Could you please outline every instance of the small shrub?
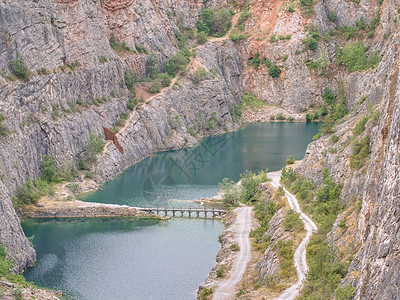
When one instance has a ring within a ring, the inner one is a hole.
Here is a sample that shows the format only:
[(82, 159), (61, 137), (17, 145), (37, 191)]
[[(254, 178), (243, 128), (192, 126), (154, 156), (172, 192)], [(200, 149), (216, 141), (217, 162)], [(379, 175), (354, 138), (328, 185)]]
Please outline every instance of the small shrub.
[(284, 120), (287, 118), (282, 114), (281, 113), (277, 115), (276, 118), (278, 120)]
[(24, 61), (19, 53), (17, 53), (16, 58), (16, 59), (10, 62), (11, 70), (14, 75), (18, 78), (24, 81), (29, 81), (30, 77), (30, 72), (26, 66)]
[(288, 120), (289, 122), (293, 122), (294, 121), (294, 117), (290, 116), (289, 115)]
[(273, 78), (276, 78), (280, 76), (281, 72), (281, 69), (274, 64), (269, 68), (268, 74)]
[(79, 190), (79, 185), (76, 183), (70, 183), (72, 184), (68, 184), (67, 186), (70, 191), (74, 193), (77, 193)]
[(207, 42), (208, 38), (207, 34), (203, 31), (197, 33), (196, 38), (198, 44), (203, 44)]
[(209, 79), (211, 77), (209, 72), (203, 67), (201, 67), (196, 70), (196, 71), (191, 74), (191, 78), (194, 83), (196, 84), (200, 82), (201, 81)]
[(175, 56), (167, 60), (164, 65), (165, 70), (171, 77), (175, 77), (176, 73), (180, 71), (184, 71), (190, 60), (189, 59), (183, 52), (178, 52)]
[(335, 22), (337, 20), (337, 16), (335, 12), (334, 11), (330, 11), (328, 14), (328, 19), (333, 22)]
[(171, 79), (169, 75), (165, 73), (161, 73), (157, 75), (157, 77), (160, 81), (162, 87), (169, 87), (171, 83)]
[(368, 136), (367, 136), (359, 142), (355, 142), (352, 149), (352, 153), (350, 156), (350, 165), (353, 170), (358, 170), (362, 168), (365, 164), (367, 161), (368, 157), (370, 153), (370, 148), (369, 146), (370, 140)]
[(355, 136), (359, 135), (364, 132), (366, 123), (367, 123), (370, 118), (370, 116), (367, 116), (358, 121), (352, 130), (352, 131)]
[(289, 157), (286, 161), (286, 163), (290, 165), (290, 164), (294, 164), (295, 162), (294, 156), (292, 155), (290, 156)]
[(245, 39), (245, 35), (241, 33), (238, 33), (234, 31), (232, 31), (229, 36), (230, 39), (234, 42), (238, 42)]
[(275, 120), (275, 115), (270, 115), (270, 119), (271, 121)]
[(109, 42), (112, 49), (117, 52), (130, 52), (131, 50), (128, 46), (125, 41), (120, 42), (120, 43), (116, 40), (114, 32), (113, 34), (112, 32), (110, 38)]
[(330, 139), (331, 142), (333, 143), (337, 143), (339, 139), (339, 137), (335, 134), (333, 134)]
[(230, 250), (232, 251), (236, 251), (234, 252), (240, 251), (240, 248), (238, 244), (236, 243), (231, 245), (230, 246)]
[(55, 164), (55, 160), (52, 156), (48, 155), (44, 155), (42, 159), (41, 166), (42, 168), (41, 179), (47, 182), (48, 183), (57, 183), (61, 181), (60, 175)]
[(211, 288), (203, 288), (201, 291), (200, 295), (200, 299), (206, 299), (208, 296), (212, 295), (213, 291)]
[(100, 56), (99, 59), (99, 63), (102, 64), (106, 63), (108, 61), (106, 57), (104, 56)]
[(49, 73), (47, 69), (43, 67), (44, 68), (39, 69), (37, 72), (38, 75), (48, 75)]
[(313, 141), (319, 139), (321, 135), (321, 133), (319, 133), (314, 136), (313, 137)]
[(294, 210), (290, 210), (286, 215), (283, 224), (285, 231), (292, 231), (290, 230), (300, 231), (304, 229), (304, 224), (300, 218), (300, 214), (295, 212)]
[(219, 188), (222, 190), (223, 194), (223, 201), (225, 204), (232, 205), (236, 205), (239, 203), (241, 196), (241, 189), (235, 182), (231, 181), (230, 182), (228, 178), (224, 178), (221, 183), (218, 184)]
[(131, 92), (135, 92), (134, 91), (136, 84), (138, 81), (136, 73), (133, 73), (135, 72), (129, 70), (125, 73), (124, 78), (125, 84), (129, 91), (130, 90)]
[(346, 225), (345, 221), (341, 221), (341, 223), (340, 221), (338, 225), (339, 227), (340, 228), (341, 228), (345, 230), (347, 230), (348, 226)]
[(33, 183), (29, 180), (24, 185), (17, 187), (14, 197), (12, 198), (14, 206), (28, 205), (33, 204), (37, 204), (38, 200), (39, 200), (41, 195), (39, 191), (34, 187)]
[(219, 278), (223, 277), (224, 275), (224, 270), (222, 267), (216, 270), (216, 277)]
[(139, 44), (135, 43), (135, 47), (138, 53), (144, 54), (148, 54), (148, 51), (146, 47), (142, 46)]
[(161, 89), (161, 80), (158, 78), (156, 78), (151, 84), (148, 90), (149, 90), (150, 93), (157, 94), (155, 93), (160, 93)]

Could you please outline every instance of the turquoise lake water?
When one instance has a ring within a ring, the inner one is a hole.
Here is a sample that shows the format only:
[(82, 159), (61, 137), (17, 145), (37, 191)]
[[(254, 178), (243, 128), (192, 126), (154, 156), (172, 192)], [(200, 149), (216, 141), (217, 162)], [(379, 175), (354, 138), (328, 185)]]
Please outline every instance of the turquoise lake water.
[[(195, 293), (199, 285), (204, 281), (215, 262), (215, 257), (219, 250), (218, 236), (223, 232), (224, 228), (221, 222), (209, 219), (174, 219), (160, 222), (152, 219), (133, 219), (115, 218), (113, 219), (67, 219), (23, 220), (22, 225), (27, 236), (35, 236), (33, 242), (37, 251), (38, 261), (35, 266), (24, 273), (26, 278), (40, 286), (61, 290), (72, 299), (195, 299)], [(217, 185), (225, 176), (237, 181), (240, 173), (246, 170), (259, 171), (268, 167), (271, 172), (283, 167), (288, 156), (293, 154), (297, 160), (304, 156), (307, 145), (318, 131), (318, 123), (263, 123), (249, 125), (240, 131), (207, 138), (197, 147), (154, 154), (137, 164), (129, 168), (119, 176), (102, 186), (102, 190), (90, 194), (85, 197), (86, 201), (123, 204), (135, 206), (151, 206), (155, 205), (175, 207), (196, 206), (190, 200), (214, 195), (218, 190)]]

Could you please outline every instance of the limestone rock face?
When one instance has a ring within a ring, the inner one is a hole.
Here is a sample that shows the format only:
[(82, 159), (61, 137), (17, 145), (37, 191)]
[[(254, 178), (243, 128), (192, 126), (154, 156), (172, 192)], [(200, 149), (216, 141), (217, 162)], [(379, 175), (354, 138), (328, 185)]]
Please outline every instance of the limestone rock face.
[[(336, 135), (340, 138), (336, 144), (327, 136), (309, 144), (304, 162), (296, 171), (320, 184), (322, 167), (327, 167), (335, 181), (344, 183), (341, 198), (342, 202), (351, 203), (353, 198), (362, 200), (362, 206), (346, 219), (344, 214), (339, 215), (337, 222), (329, 235), (329, 240), (335, 245), (346, 243), (351, 237), (358, 245), (358, 249), (342, 285), (350, 284), (357, 288), (354, 299), (398, 299), (400, 292), (398, 287), (400, 262), (399, 249), (399, 197), (398, 193), (399, 177), (399, 127), (400, 115), (399, 106), (400, 96), (399, 81), (399, 50), (400, 34), (397, 22), (393, 23), (393, 8), (399, 6), (399, 1), (388, 1), (381, 5), (381, 25), (375, 32), (375, 44), (371, 48), (380, 52), (382, 59), (375, 70), (364, 72), (355, 72), (344, 76), (349, 103), (354, 109), (347, 121), (336, 128)], [(366, 131), (356, 139), (360, 139), (368, 135), (370, 139), (370, 156), (365, 166), (358, 171), (350, 169), (349, 157), (353, 152), (349, 137), (353, 135), (351, 130), (362, 117), (373, 114), (375, 118), (367, 123)], [(337, 229), (340, 220), (350, 223), (355, 223), (355, 231), (344, 232)], [(353, 19), (347, 14), (337, 12), (342, 24), (351, 24)], [(352, 4), (332, 1), (324, 2), (324, 6), (339, 7)], [(366, 101), (370, 103), (368, 108), (366, 103), (356, 103), (364, 94)], [(383, 35), (390, 32), (391, 42), (386, 42)], [(353, 15), (358, 17), (365, 12), (364, 8)], [(329, 149), (337, 148), (337, 153), (330, 153)], [(366, 7), (371, 6), (366, 2)]]
[(7, 190), (3, 183), (0, 180), (0, 240), (7, 250), (9, 255), (13, 258), (16, 263), (15, 266), (15, 271), (21, 271), (27, 266), (32, 266), (36, 259), (36, 254), (34, 250), (30, 245), (23, 232), (18, 218), (12, 205), (10, 197), (7, 194)]
[[(179, 86), (175, 86), (153, 100), (151, 104), (138, 108), (127, 122), (127, 126), (118, 136), (121, 145), (125, 151), (123, 156), (113, 145), (110, 145), (99, 160), (96, 173), (101, 174), (102, 181), (113, 177), (124, 169), (155, 151), (168, 150), (196, 144), (199, 137), (195, 138), (187, 133), (189, 128), (199, 131), (199, 124), (203, 119), (208, 121), (213, 112), (224, 125), (226, 130), (231, 130), (235, 128), (229, 109), (231, 105), (238, 104), (241, 100), (242, 92), (240, 61), (231, 41), (224, 42), (216, 41), (197, 48), (196, 53), (196, 59), (208, 69), (214, 72), (213, 78), (195, 84), (189, 79), (184, 77), (179, 81)], [(211, 130), (207, 134), (223, 132), (222, 126)]]

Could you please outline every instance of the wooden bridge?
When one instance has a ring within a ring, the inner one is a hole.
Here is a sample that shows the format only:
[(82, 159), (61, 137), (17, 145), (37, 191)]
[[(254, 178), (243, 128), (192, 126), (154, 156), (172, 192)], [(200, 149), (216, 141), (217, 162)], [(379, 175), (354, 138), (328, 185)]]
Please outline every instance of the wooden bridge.
[(173, 217), (180, 213), (180, 216), (183, 217), (186, 212), (186, 216), (190, 217), (195, 216), (200, 217), (200, 213), (201, 214), (206, 218), (209, 213), (211, 217), (220, 216), (226, 213), (226, 211), (221, 209), (209, 208), (161, 208), (157, 207), (155, 208), (140, 208), (140, 210), (152, 213), (156, 213), (158, 215), (162, 214), (163, 212), (166, 217), (171, 212)]

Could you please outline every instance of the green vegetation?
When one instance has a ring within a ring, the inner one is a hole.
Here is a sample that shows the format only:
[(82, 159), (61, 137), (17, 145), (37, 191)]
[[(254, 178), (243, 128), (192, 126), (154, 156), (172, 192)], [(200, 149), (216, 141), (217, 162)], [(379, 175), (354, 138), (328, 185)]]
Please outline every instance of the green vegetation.
[(300, 218), (300, 214), (295, 212), (294, 210), (290, 210), (286, 215), (283, 223), (284, 229), (287, 231), (291, 231), (293, 230), (298, 231), (302, 231), (304, 228), (304, 224)]
[(308, 273), (302, 290), (300, 295), (300, 299), (332, 299), (336, 288), (347, 273), (348, 264), (341, 262), (335, 260), (336, 252), (331, 249), (326, 240), (326, 235), (330, 231), (337, 216), (341, 211), (343, 207), (339, 202), (339, 197), (342, 186), (333, 182), (326, 167), (322, 172), (323, 184), (316, 191), (314, 183), (295, 174), (292, 169), (283, 168), (281, 180), (286, 186), (290, 190), (296, 195), (301, 204), (304, 211), (312, 217), (319, 227), (318, 233), (313, 235), (307, 247), (307, 261), (310, 269)]
[(230, 246), (230, 250), (232, 251), (236, 251), (234, 252), (240, 251), (240, 248), (238, 244), (236, 243), (231, 245)]
[(188, 53), (182, 50), (179, 52), (173, 57), (167, 60), (164, 65), (165, 71), (167, 73), (172, 77), (176, 77), (175, 76), (177, 72), (184, 71), (190, 60), (189, 58), (191, 54), (191, 52)]
[(200, 17), (196, 25), (199, 32), (204, 32), (208, 35), (217, 37), (221, 37), (225, 35), (231, 26), (231, 21), (232, 15), (230, 11), (226, 8), (221, 8), (220, 10), (210, 9), (203, 9)]
[[(261, 226), (251, 231), (249, 236), (254, 239), (253, 245), (259, 250), (264, 253), (268, 247), (270, 242), (271, 237), (268, 236), (264, 238), (265, 231), (267, 233), (269, 223), (275, 213), (278, 209), (276, 204), (268, 199), (259, 199), (254, 203), (255, 215), (259, 222)], [(261, 197), (256, 197), (259, 198)]]
[(304, 12), (308, 15), (312, 14), (313, 4), (314, 4), (313, 0), (300, 0), (300, 2), (299, 2), (301, 7)]
[(367, 123), (370, 118), (370, 116), (365, 116), (365, 117), (358, 121), (352, 130), (352, 131), (355, 136), (359, 135), (364, 132), (366, 123)]
[(16, 59), (11, 61), (10, 63), (11, 71), (16, 77), (24, 81), (29, 81), (30, 77), (30, 72), (25, 64), (25, 63), (20, 54), (18, 52), (16, 55)]
[(294, 164), (295, 162), (294, 156), (292, 155), (290, 156), (289, 157), (286, 161), (286, 163), (290, 165), (290, 164)]
[(135, 43), (135, 47), (138, 53), (144, 54), (148, 54), (148, 51), (146, 47), (142, 46), (139, 44)]
[(120, 117), (117, 121), (113, 126), (113, 131), (117, 133), (118, 132), (120, 128), (124, 127), (125, 123), (128, 118), (128, 113), (121, 113)]
[(296, 195), (302, 206), (302, 208), (306, 213), (311, 215), (314, 220), (320, 225), (320, 228), (331, 227), (342, 207), (339, 203), (339, 198), (342, 186), (332, 181), (327, 168), (322, 171), (323, 183), (316, 192), (314, 183), (295, 174), (291, 168), (284, 168), (282, 171), (282, 181), (289, 190)]
[(236, 26), (238, 28), (243, 31), (245, 28), (245, 23), (252, 15), (252, 14), (248, 9), (244, 9), (240, 14), (237, 21)]
[(238, 32), (234, 30), (230, 33), (229, 38), (234, 42), (238, 42), (245, 39), (245, 35), (242, 33), (241, 33)]
[(248, 92), (244, 92), (242, 100), (242, 106), (246, 108), (254, 109), (258, 109), (266, 105), (266, 104), (250, 93)]
[(353, 144), (352, 153), (350, 156), (350, 165), (353, 170), (358, 170), (362, 168), (364, 166), (368, 159), (370, 152), (370, 140), (368, 136), (367, 136), (360, 141), (357, 141)]
[(3, 137), (7, 136), (7, 131), (6, 127), (2, 123), (5, 119), (4, 115), (2, 114), (0, 114), (0, 136)]
[(48, 75), (49, 73), (47, 69), (43, 67), (43, 68), (38, 69), (37, 72), (38, 75)]
[(267, 171), (261, 171), (257, 174), (253, 173), (247, 170), (240, 175), (241, 184), (239, 185), (225, 177), (222, 182), (218, 184), (223, 193), (223, 202), (228, 205), (235, 206), (240, 202), (247, 203), (248, 201), (252, 201), (252, 197), (255, 189), (257, 185), (268, 180), (267, 175)]
[(208, 39), (208, 34), (203, 31), (199, 31), (201, 32), (198, 32), (196, 36), (197, 42), (198, 44), (202, 44), (206, 43)]
[(333, 22), (335, 22), (337, 20), (337, 16), (335, 12), (333, 11), (329, 11), (328, 15), (328, 19)]
[(0, 242), (0, 278), (1, 278), (13, 283), (25, 285), (32, 285), (32, 283), (26, 282), (26, 281), (23, 275), (16, 274), (11, 270), (14, 266), (13, 262), (8, 258), (7, 253), (3, 245)]
[(281, 69), (274, 64), (273, 63), (269, 69), (268, 73), (272, 78), (276, 78), (280, 76), (281, 72)]
[(203, 288), (201, 291), (200, 295), (200, 299), (207, 299), (208, 296), (212, 295), (213, 291), (211, 288)]
[(196, 70), (196, 71), (191, 74), (191, 80), (196, 84), (200, 82), (200, 81), (207, 80), (211, 78), (211, 73), (207, 71), (204, 67), (201, 67)]
[(105, 143), (104, 139), (101, 134), (95, 135), (97, 134), (90, 134), (86, 143), (84, 152), (81, 154), (78, 160), (78, 168), (81, 170), (89, 170), (92, 165), (97, 162), (97, 155), (99, 154), (103, 151)]
[(153, 52), (151, 52), (147, 59), (148, 68), (149, 72), (149, 76), (151, 79), (155, 79), (156, 75), (160, 72), (160, 64), (157, 55)]
[(332, 92), (330, 88), (325, 88), (323, 95), (324, 102), (320, 110), (318, 116), (322, 117), (322, 124), (320, 130), (321, 133), (325, 134), (329, 134), (334, 132), (333, 128), (335, 124), (335, 122), (341, 119), (348, 113), (347, 108), (346, 102), (347, 102), (346, 96), (344, 90), (344, 84), (340, 79), (338, 87), (338, 94), (336, 95)]
[(116, 38), (114, 33), (111, 33), (110, 39), (109, 42), (111, 47), (115, 52), (120, 53), (126, 52), (130, 52), (132, 51), (126, 43), (125, 41), (119, 42), (117, 42)]
[(54, 192), (53, 185), (62, 181), (67, 174), (62, 175), (58, 170), (55, 164), (55, 161), (53, 157), (49, 155), (42, 156), (41, 168), (42, 166), (42, 172), (41, 177), (33, 181), (29, 180), (23, 185), (17, 187), (15, 194), (12, 198), (13, 203), (15, 207), (25, 205), (36, 204), (41, 196), (48, 194), (52, 195)]
[(278, 120), (282, 121), (286, 119), (286, 117), (281, 113), (277, 115), (276, 118)]
[(216, 277), (219, 278), (223, 277), (224, 275), (224, 270), (222, 267), (216, 270)]
[(136, 93), (134, 92), (136, 84), (138, 81), (137, 74), (130, 70), (125, 73), (124, 78), (125, 84), (129, 91)]
[(259, 66), (261, 62), (260, 59), (258, 50), (253, 56), (253, 57), (249, 59), (249, 65), (250, 65), (255, 69), (257, 69)]
[(100, 56), (99, 59), (99, 63), (102, 64), (106, 63), (108, 60), (105, 56)]
[(338, 58), (340, 63), (346, 66), (350, 72), (366, 70), (370, 68), (374, 68), (380, 61), (381, 59), (379, 56), (377, 51), (371, 53), (367, 56), (368, 47), (364, 46), (363, 42), (356, 42), (354, 43), (347, 43), (342, 50)]
[(338, 300), (350, 300), (354, 297), (356, 292), (356, 288), (348, 284), (348, 285), (341, 286), (336, 289), (335, 294), (335, 298)]
[(280, 260), (280, 266), (281, 270), (279, 274), (279, 277), (283, 279), (288, 279), (293, 276), (296, 272), (296, 270), (294, 264), (294, 258), (293, 260), (294, 254), (292, 242), (293, 241), (288, 241), (278, 240), (278, 242), (273, 246), (278, 249), (278, 253)]
[(241, 105), (239, 105), (234, 102), (230, 102), (228, 105), (229, 112), (231, 116), (233, 121), (236, 122), (241, 119), (242, 113), (242, 109)]

